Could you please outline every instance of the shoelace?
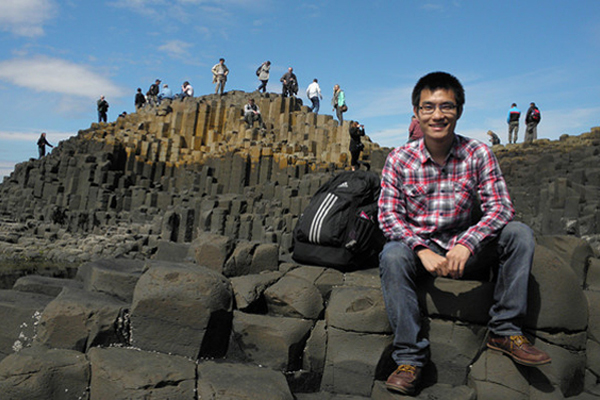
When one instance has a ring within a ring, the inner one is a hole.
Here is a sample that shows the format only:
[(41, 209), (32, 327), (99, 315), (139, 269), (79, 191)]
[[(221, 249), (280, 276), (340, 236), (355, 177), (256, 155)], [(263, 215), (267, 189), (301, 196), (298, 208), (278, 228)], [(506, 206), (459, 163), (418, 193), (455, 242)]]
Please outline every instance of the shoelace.
[(401, 365), (400, 365), (395, 372), (398, 374), (402, 372), (407, 372), (413, 375), (417, 374), (416, 373), (416, 367), (412, 365), (408, 365), (405, 364)]
[(512, 335), (514, 336), (510, 336), (509, 339), (513, 346), (520, 347), (529, 343), (528, 339), (525, 336), (521, 335)]

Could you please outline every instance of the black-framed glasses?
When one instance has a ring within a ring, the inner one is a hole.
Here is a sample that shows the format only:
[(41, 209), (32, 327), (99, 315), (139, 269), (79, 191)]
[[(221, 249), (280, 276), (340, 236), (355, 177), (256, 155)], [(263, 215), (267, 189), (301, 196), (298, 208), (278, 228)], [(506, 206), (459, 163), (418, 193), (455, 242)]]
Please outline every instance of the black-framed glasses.
[(418, 108), (422, 113), (426, 115), (434, 113), (437, 107), (444, 114), (454, 114), (457, 109), (457, 105), (448, 101), (447, 103), (443, 103), (438, 105), (431, 103), (425, 103)]

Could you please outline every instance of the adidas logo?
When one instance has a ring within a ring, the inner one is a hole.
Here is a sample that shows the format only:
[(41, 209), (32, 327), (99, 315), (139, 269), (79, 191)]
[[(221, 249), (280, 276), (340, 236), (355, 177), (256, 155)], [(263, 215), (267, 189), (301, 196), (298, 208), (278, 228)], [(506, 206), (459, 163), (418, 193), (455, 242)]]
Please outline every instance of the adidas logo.
[(346, 182), (341, 183), (339, 186), (338, 184), (338, 188), (345, 188), (349, 187), (348, 183)]

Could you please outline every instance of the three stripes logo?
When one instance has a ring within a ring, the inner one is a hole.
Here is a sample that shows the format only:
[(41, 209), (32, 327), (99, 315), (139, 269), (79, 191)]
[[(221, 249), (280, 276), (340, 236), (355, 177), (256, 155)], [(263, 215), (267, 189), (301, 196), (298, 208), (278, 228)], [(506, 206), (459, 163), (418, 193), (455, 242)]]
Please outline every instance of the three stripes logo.
[(334, 194), (328, 193), (323, 201), (319, 207), (313, 219), (310, 227), (309, 236), (309, 242), (312, 243), (320, 244), (321, 238), (321, 233), (324, 219), (331, 210), (339, 198)]

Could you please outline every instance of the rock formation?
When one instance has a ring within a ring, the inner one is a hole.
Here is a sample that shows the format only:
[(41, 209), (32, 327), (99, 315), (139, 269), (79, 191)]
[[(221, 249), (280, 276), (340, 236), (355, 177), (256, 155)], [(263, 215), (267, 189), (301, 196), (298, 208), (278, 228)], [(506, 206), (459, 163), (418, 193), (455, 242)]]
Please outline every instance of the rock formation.
[[(326, 115), (315, 116), (295, 98), (254, 94), (267, 126), (246, 129), (240, 111), (249, 95), (233, 91), (222, 97), (208, 96), (164, 103), (158, 108), (150, 107), (109, 124), (95, 124), (59, 145), (48, 157), (19, 164), (0, 187), (0, 254), (5, 271), (0, 292), (0, 313), (4, 327), (0, 334), (0, 391), (2, 399), (167, 399), (387, 399), (402, 398), (387, 391), (382, 382), (394, 367), (390, 358), (391, 333), (385, 312), (376, 268), (348, 273), (290, 262), (294, 223), (317, 188), (339, 170), (348, 167), (348, 130)], [(495, 148), (517, 209), (517, 218), (535, 228), (537, 244), (530, 286), (526, 333), (554, 359), (550, 365), (532, 369), (517, 366), (510, 359), (483, 348), (493, 283), (432, 278), (420, 293), (433, 353), (419, 398), (458, 399), (600, 398), (600, 267), (597, 215), (600, 127), (579, 136)], [(365, 155), (374, 170), (380, 170), (388, 151), (367, 140)]]

